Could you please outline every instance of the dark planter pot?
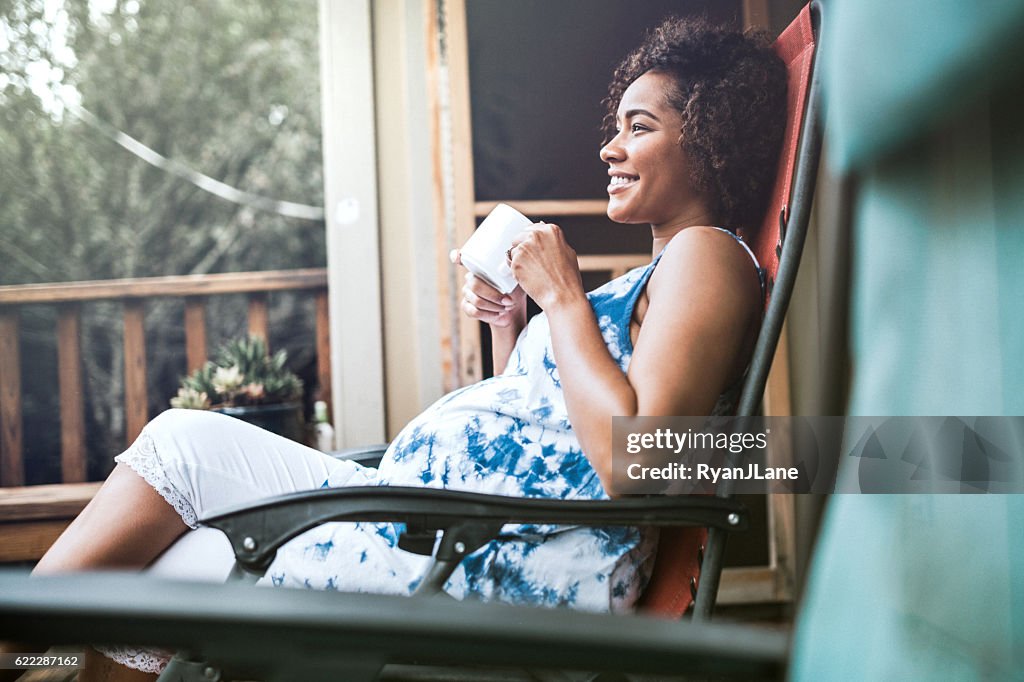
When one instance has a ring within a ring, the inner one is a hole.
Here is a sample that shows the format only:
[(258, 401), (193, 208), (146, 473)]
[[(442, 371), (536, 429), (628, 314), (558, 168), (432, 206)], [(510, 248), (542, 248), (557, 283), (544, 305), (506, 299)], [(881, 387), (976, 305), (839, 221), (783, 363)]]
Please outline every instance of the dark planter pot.
[(245, 406), (238, 406), (214, 408), (212, 411), (232, 416), (269, 431), (301, 443), (305, 442), (302, 412), (302, 404), (298, 402), (291, 402), (278, 404)]

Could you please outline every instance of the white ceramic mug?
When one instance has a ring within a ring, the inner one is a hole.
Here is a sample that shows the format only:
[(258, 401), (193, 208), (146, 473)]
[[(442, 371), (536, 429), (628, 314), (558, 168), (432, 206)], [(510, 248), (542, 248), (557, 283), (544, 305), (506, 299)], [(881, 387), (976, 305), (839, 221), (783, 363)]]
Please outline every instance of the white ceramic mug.
[(484, 220), (461, 249), (460, 256), (462, 264), (471, 272), (499, 290), (503, 295), (515, 290), (517, 283), (507, 262), (507, 253), (515, 237), (533, 224), (528, 218), (506, 204), (498, 204)]

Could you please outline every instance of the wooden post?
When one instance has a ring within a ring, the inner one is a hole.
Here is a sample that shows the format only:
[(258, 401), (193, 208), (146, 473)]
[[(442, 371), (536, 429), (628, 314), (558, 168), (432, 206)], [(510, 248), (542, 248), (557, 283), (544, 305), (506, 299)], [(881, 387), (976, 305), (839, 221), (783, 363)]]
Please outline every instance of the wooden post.
[(139, 434), (148, 420), (148, 403), (147, 398), (144, 323), (144, 303), (140, 300), (127, 300), (124, 305), (124, 342), (125, 388), (126, 441), (129, 446)]
[(330, 346), (330, 326), (328, 302), (328, 294), (326, 290), (317, 291), (315, 298), (316, 315), (315, 320), (315, 330), (317, 361), (318, 395), (319, 399), (325, 401), (328, 407), (328, 413), (333, 421), (332, 402)]
[(67, 483), (78, 483), (87, 481), (87, 471), (80, 347), (80, 315), (78, 304), (66, 304), (59, 308), (57, 323), (57, 345), (60, 407), (62, 482)]
[(267, 294), (263, 293), (254, 293), (249, 296), (248, 315), (248, 332), (250, 336), (258, 336), (264, 338), (269, 353), (268, 314)]
[[(774, 598), (781, 600), (791, 600), (795, 591), (795, 569), (796, 525), (794, 495), (774, 494), (768, 496), (768, 515), (770, 564), (774, 571)], [(767, 381), (763, 401), (763, 408), (765, 416), (789, 416), (793, 414), (790, 381), (790, 368), (788, 344), (788, 322), (785, 322), (781, 331)], [(793, 438), (790, 427), (774, 428), (769, 437), (767, 456), (771, 467), (778, 461), (784, 461), (793, 450)]]
[(11, 309), (0, 309), (0, 486), (19, 486), (24, 484), (24, 467), (22, 447), (22, 424), (20, 358), (18, 340), (19, 318), (18, 311)]
[(184, 317), (186, 348), (187, 370), (190, 374), (204, 365), (207, 360), (207, 347), (205, 309), (205, 300), (200, 297), (186, 297), (185, 302), (185, 312)]
[[(456, 246), (461, 246), (475, 230), (475, 192), (473, 172), (472, 139), (469, 84), (469, 63), (465, 0), (444, 3), (446, 26), (447, 66), (449, 75), (453, 187), (454, 195), (454, 240)], [(462, 314), (456, 309), (459, 345), (459, 386), (467, 385), (482, 379), (481, 338), (481, 323)], [(459, 286), (452, 293), (458, 300)]]
[(459, 317), (457, 272), (452, 267), (447, 253), (457, 246), (454, 233), (449, 234), (447, 217), (451, 209), (446, 202), (447, 177), (445, 158), (450, 146), (445, 131), (450, 129), (443, 120), (448, 108), (448, 95), (442, 91), (441, 74), (443, 70), (441, 51), (442, 38), (436, 0), (425, 3), (427, 34), (427, 54), (426, 65), (428, 84), (427, 91), (432, 149), (433, 219), (434, 229), (436, 278), (438, 302), (438, 319), (442, 388), (446, 393), (458, 387), (458, 332), (456, 326)]
[(743, 0), (742, 6), (744, 29), (749, 29), (766, 30), (770, 29), (770, 17), (769, 4), (768, 0)]

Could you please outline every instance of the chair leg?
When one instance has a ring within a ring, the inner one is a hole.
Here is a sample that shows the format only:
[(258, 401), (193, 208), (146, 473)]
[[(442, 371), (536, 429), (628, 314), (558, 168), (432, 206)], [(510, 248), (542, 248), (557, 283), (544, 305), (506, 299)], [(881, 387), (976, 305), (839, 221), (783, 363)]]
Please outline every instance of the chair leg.
[(699, 583), (691, 617), (693, 621), (698, 622), (710, 620), (718, 591), (726, 540), (728, 532), (718, 528), (709, 528), (708, 537), (703, 556)]
[(229, 582), (254, 585), (259, 580), (261, 576), (255, 574), (245, 570), (239, 562), (235, 561), (226, 581)]

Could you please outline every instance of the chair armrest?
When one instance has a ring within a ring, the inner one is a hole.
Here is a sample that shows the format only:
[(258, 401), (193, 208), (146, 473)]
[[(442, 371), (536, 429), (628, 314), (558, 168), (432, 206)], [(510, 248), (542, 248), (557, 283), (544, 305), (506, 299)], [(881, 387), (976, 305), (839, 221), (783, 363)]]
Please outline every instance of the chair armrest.
[(522, 498), (437, 489), (389, 486), (369, 486), (316, 490), (273, 497), (248, 505), (228, 509), (200, 520), (202, 524), (219, 529), (227, 535), (240, 566), (251, 573), (263, 573), (273, 560), (278, 548), (286, 542), (309, 529), (330, 521), (377, 521), (406, 523), (409, 532), (432, 539), (438, 530), (445, 531), (434, 555), (441, 561), (460, 559), (494, 537), (503, 525), (510, 523), (534, 523), (594, 526), (608, 525), (634, 526), (705, 526), (744, 531), (748, 524), (745, 507), (735, 500), (708, 496), (626, 498), (600, 501), (555, 500), (540, 498)]
[(741, 680), (781, 677), (789, 647), (786, 633), (749, 626), (681, 622), (634, 615), (614, 616), (476, 602), (284, 589), (266, 589), (238, 584), (214, 585), (163, 580), (135, 573), (105, 572), (31, 578), (23, 571), (0, 570), (0, 640), (44, 641), (56, 644), (116, 644), (173, 647), (264, 679), (285, 680), (335, 679), (356, 680), (374, 679), (378, 666), (391, 661), (414, 661), (430, 664), (481, 664), (678, 675), (683, 672), (726, 674)]

